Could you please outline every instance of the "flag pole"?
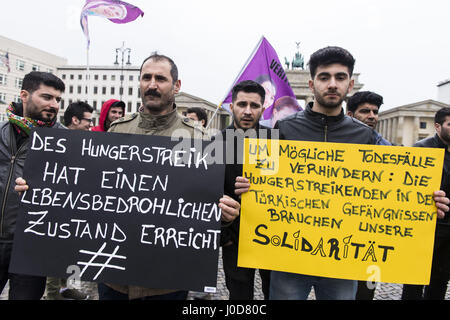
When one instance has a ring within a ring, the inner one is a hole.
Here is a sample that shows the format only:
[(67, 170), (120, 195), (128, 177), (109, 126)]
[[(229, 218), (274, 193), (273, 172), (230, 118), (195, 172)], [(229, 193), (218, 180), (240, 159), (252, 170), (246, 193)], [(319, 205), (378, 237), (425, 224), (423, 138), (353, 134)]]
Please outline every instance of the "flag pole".
[(229, 93), (232, 89), (236, 83), (236, 82), (241, 76), (247, 67), (248, 65), (255, 55), (262, 42), (264, 38), (264, 34), (260, 39), (249, 57), (242, 68), (238, 75), (233, 82), (229, 89), (226, 93), (224, 98), (223, 98), (221, 103), (218, 106), (215, 111), (206, 128), (206, 130), (208, 130), (213, 121), (213, 120), (216, 116), (219, 110), (222, 106)]

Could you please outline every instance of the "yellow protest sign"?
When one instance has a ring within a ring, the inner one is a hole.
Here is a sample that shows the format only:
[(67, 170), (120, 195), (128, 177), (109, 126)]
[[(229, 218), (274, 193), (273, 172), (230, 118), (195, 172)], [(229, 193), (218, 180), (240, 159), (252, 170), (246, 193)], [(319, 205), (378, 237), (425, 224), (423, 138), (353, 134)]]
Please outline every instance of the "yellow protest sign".
[(309, 142), (245, 139), (244, 176), (251, 181), (250, 191), (242, 196), (238, 266), (273, 270), (334, 278), (409, 284), (429, 284), (437, 212), (432, 194), (440, 188), (444, 150), (438, 149)]

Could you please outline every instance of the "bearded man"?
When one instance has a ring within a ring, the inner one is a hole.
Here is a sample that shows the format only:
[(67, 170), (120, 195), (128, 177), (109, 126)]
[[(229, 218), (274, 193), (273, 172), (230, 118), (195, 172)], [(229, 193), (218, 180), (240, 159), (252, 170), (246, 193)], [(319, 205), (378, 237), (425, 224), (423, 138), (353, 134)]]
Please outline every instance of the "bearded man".
[(7, 110), (8, 121), (0, 123), (0, 211), (0, 293), (4, 288), (9, 279), (9, 300), (40, 300), (45, 290), (46, 281), (45, 277), (23, 275), (8, 273), (9, 266), (17, 217), (19, 212), (19, 194), (14, 191), (14, 181), (23, 175), (23, 168), (28, 150), (30, 130), (35, 127), (66, 128), (57, 122), (57, 116), (62, 93), (66, 90), (62, 80), (50, 73), (40, 72), (31, 72), (24, 77), (22, 88), (20, 93), (21, 103), (11, 103)]

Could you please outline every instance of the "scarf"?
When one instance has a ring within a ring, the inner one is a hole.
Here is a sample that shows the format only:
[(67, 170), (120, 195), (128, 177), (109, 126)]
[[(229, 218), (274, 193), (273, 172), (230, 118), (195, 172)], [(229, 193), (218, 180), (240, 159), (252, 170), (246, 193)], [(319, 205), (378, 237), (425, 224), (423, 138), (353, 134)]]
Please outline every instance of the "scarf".
[(19, 133), (23, 133), (28, 137), (32, 128), (37, 127), (51, 127), (56, 123), (56, 118), (51, 122), (45, 122), (40, 120), (36, 120), (18, 115), (22, 114), (20, 105), (16, 105), (12, 102), (7, 109), (6, 112), (9, 122), (14, 125), (14, 126)]

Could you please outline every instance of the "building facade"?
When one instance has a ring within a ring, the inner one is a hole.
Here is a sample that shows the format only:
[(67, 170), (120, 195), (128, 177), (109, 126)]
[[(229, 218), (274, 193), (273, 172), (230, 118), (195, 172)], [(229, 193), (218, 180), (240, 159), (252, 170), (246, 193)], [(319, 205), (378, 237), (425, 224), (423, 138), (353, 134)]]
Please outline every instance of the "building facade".
[(66, 85), (66, 92), (63, 94), (60, 109), (60, 120), (69, 103), (80, 101), (87, 101), (94, 109), (94, 125), (97, 125), (102, 105), (106, 100), (115, 99), (124, 101), (126, 105), (126, 113), (133, 113), (140, 109), (141, 103), (141, 99), (139, 87), (139, 74), (140, 68), (136, 66), (126, 66), (123, 70), (119, 67), (115, 66), (91, 66), (88, 71), (86, 66), (73, 66), (67, 65), (57, 69), (57, 75), (63, 80)]
[(10, 73), (5, 65), (0, 65), (0, 122), (6, 119), (6, 107), (11, 102), (19, 102), (20, 98), (19, 94), (21, 89), (24, 76), (30, 72), (35, 71), (51, 72), (56, 74), (58, 67), (62, 66), (67, 64), (67, 59), (54, 55), (5, 37), (0, 36), (0, 55), (4, 55), (8, 52), (9, 58)]
[(396, 145), (411, 146), (418, 141), (433, 135), (435, 134), (434, 119), (435, 113), (440, 109), (444, 107), (450, 107), (450, 105), (434, 100), (426, 100), (423, 101), (394, 108), (384, 111), (379, 114), (379, 120), (377, 130), (384, 138)]
[[(126, 114), (135, 113), (141, 108), (142, 102), (139, 85), (140, 67), (134, 66), (126, 66), (123, 70), (119, 67), (113, 66), (94, 66), (90, 67), (88, 72), (85, 66), (65, 66), (57, 69), (57, 75), (66, 83), (66, 91), (63, 95), (60, 110), (60, 120), (63, 121), (63, 114), (68, 105), (79, 100), (88, 102), (95, 110), (93, 115), (94, 121), (94, 126), (98, 124), (101, 108), (104, 102), (110, 99), (116, 99), (125, 102), (126, 108)], [(198, 97), (183, 92), (176, 95), (175, 100), (179, 113), (185, 115), (188, 108), (193, 107), (199, 107), (205, 110), (210, 120), (216, 109), (218, 107), (212, 103)], [(223, 129), (229, 121), (229, 115), (226, 111), (220, 110), (212, 121), (211, 128), (218, 129)]]
[[(116, 99), (124, 101), (126, 105), (126, 113), (133, 113), (138, 111), (142, 103), (139, 87), (139, 79), (140, 67), (127, 64), (123, 68), (117, 65), (107, 66), (90, 66), (88, 71), (86, 66), (68, 65), (67, 59), (40, 50), (13, 40), (0, 36), (0, 55), (9, 54), (10, 73), (5, 65), (0, 65), (0, 121), (6, 120), (6, 108), (10, 102), (20, 102), (20, 92), (24, 76), (31, 71), (41, 71), (53, 73), (62, 79), (66, 86), (66, 90), (62, 97), (58, 118), (62, 123), (64, 113), (70, 103), (78, 101), (87, 101), (95, 110), (93, 116), (95, 125), (97, 125), (103, 103), (110, 99)], [(210, 120), (216, 109), (216, 105), (203, 99), (185, 93), (181, 93), (176, 96), (176, 101), (179, 113), (185, 114), (188, 107), (199, 107), (205, 109)], [(219, 110), (210, 127), (221, 130), (230, 122), (230, 116), (225, 110)]]

